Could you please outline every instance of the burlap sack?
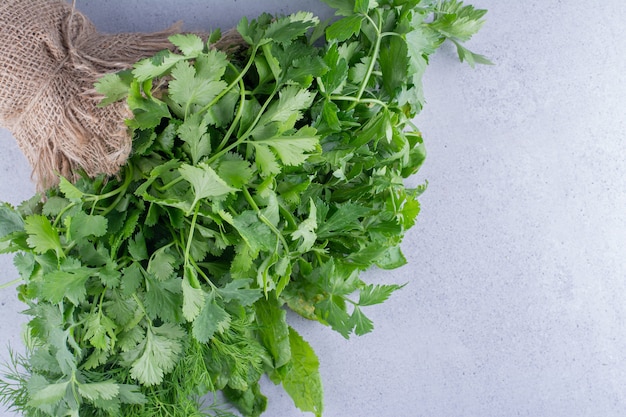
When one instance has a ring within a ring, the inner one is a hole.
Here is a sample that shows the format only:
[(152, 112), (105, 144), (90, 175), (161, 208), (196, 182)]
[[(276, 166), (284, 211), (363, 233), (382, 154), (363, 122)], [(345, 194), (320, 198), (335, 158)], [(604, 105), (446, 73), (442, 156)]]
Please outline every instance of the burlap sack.
[(125, 162), (131, 149), (131, 139), (124, 120), (131, 115), (123, 102), (102, 108), (98, 107), (99, 97), (93, 92), (93, 85), (101, 75), (129, 67), (138, 60), (172, 46), (166, 38), (179, 30), (178, 26), (153, 34), (100, 34), (89, 20), (64, 0), (0, 0), (0, 124), (10, 130), (33, 168), (33, 177), (39, 189), (43, 190), (58, 183), (58, 174), (74, 180), (82, 169), (89, 177), (103, 173), (114, 175)]

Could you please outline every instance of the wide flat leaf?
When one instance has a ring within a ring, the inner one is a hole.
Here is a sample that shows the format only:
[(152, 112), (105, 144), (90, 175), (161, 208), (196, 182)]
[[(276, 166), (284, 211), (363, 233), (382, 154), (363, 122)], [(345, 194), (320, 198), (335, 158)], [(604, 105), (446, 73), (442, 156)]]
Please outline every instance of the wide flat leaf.
[(69, 299), (75, 306), (86, 300), (86, 284), (88, 279), (97, 274), (94, 270), (85, 267), (77, 266), (72, 263), (66, 263), (59, 270), (53, 271), (46, 274), (42, 277), (41, 292), (41, 297), (53, 303), (59, 303), (65, 298)]
[(28, 235), (27, 242), (33, 248), (36, 253), (42, 254), (48, 251), (53, 251), (56, 253), (58, 258), (65, 258), (58, 231), (51, 223), (47, 217), (39, 215), (34, 215), (26, 218), (25, 223), (25, 229)]
[(192, 333), (195, 339), (202, 343), (208, 343), (216, 332), (222, 332), (227, 329), (230, 324), (231, 318), (221, 305), (217, 303), (213, 297), (206, 297), (205, 305), (193, 323)]
[(275, 298), (271, 298), (259, 300), (255, 305), (256, 318), (259, 325), (259, 333), (264, 346), (266, 347), (272, 356), (275, 369), (279, 368), (288, 363), (291, 359), (291, 348), (289, 335), (290, 333), (286, 320), (286, 311), (282, 309), (280, 304)]
[(22, 218), (16, 210), (7, 203), (2, 203), (0, 206), (0, 239), (10, 234), (15, 232), (24, 230), (24, 222)]
[(291, 367), (283, 378), (282, 383), (285, 390), (290, 396), (299, 409), (306, 412), (313, 412), (317, 417), (321, 417), (323, 409), (323, 392), (320, 374), (319, 373), (319, 361), (315, 353), (311, 347), (293, 328), (289, 327), (289, 340), (291, 352)]
[(28, 405), (31, 407), (40, 408), (44, 406), (49, 406), (58, 404), (62, 400), (63, 400), (68, 390), (69, 385), (69, 381), (58, 383), (45, 385), (42, 389), (37, 390), (32, 393), (28, 401)]
[(92, 401), (101, 399), (105, 400), (109, 400), (114, 398), (118, 395), (120, 391), (119, 386), (117, 383), (110, 381), (106, 381), (102, 382), (97, 382), (81, 384), (78, 384), (78, 392), (84, 397)]

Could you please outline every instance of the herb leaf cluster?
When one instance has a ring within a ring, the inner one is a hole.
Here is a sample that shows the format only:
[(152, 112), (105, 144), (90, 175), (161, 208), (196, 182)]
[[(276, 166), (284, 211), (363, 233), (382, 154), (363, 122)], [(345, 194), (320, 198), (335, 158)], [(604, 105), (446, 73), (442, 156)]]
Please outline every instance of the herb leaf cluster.
[(221, 392), (244, 416), (259, 416), (267, 406), (258, 381), (264, 373), (285, 389), (299, 409), (322, 416), (323, 397), (318, 358), (308, 343), (287, 322), (286, 308), (330, 327), (345, 337), (372, 332), (373, 325), (364, 308), (384, 302), (400, 286), (365, 283), (358, 274), (373, 266), (391, 270), (407, 263), (399, 246), (406, 231), (413, 226), (420, 207), (417, 198), (424, 188), (406, 189), (403, 180), (417, 171), (426, 157), (421, 135), (411, 121), (424, 105), (421, 81), (429, 57), (446, 38), (457, 44), (460, 58), (472, 64), (489, 62), (460, 45), (482, 26), (484, 12), (457, 1), (387, 0), (325, 0), (341, 17), (329, 26), (307, 12), (278, 17), (265, 14), (252, 21), (243, 18), (237, 28), (248, 48), (231, 57), (210, 48), (208, 43), (193, 34), (170, 37), (178, 52), (166, 51), (137, 63), (132, 70), (104, 77), (95, 88), (104, 95), (103, 105), (125, 98), (135, 117), (127, 121), (134, 134), (134, 152), (118, 178), (85, 178), (73, 184), (62, 178), (59, 186), (16, 207), (0, 205), (0, 233), (3, 252), (17, 252), (14, 262), (21, 276), (18, 297), (28, 305), (28, 354), (14, 357), (13, 370), (0, 383), (0, 399), (28, 416), (183, 416), (228, 415), (226, 411), (200, 400), (208, 393)]

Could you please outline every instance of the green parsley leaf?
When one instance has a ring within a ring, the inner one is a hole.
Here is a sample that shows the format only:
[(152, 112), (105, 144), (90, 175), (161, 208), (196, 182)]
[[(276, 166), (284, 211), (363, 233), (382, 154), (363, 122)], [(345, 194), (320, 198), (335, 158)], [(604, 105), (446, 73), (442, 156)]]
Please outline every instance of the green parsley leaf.
[(198, 316), (193, 323), (193, 335), (195, 339), (202, 343), (208, 343), (213, 337), (216, 332), (224, 332), (229, 326), (231, 321), (231, 317), (217, 301), (212, 297), (206, 297), (204, 305)]
[(58, 258), (64, 258), (65, 256), (60, 240), (58, 230), (53, 226), (48, 218), (42, 215), (34, 215), (27, 218), (24, 223), (24, 227), (28, 235), (27, 242), (33, 248), (36, 253), (43, 254), (50, 250), (55, 252)]
[(153, 386), (161, 383), (165, 375), (173, 370), (178, 360), (183, 347), (182, 342), (185, 332), (178, 326), (169, 323), (165, 323), (158, 327), (147, 327), (145, 339), (138, 347), (140, 355), (133, 363), (131, 369), (131, 376), (146, 386)]
[(193, 34), (176, 34), (169, 37), (168, 40), (173, 44), (187, 57), (195, 57), (202, 53), (204, 49), (204, 43), (202, 39), (198, 36)]

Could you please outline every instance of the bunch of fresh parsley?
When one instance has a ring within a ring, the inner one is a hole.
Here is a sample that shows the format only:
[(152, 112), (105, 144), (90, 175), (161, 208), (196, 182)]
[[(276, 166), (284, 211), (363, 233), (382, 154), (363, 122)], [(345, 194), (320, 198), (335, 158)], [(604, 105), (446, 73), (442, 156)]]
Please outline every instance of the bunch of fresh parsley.
[(286, 308), (331, 327), (346, 337), (365, 334), (374, 328), (362, 309), (385, 301), (399, 286), (364, 283), (358, 273), (372, 266), (390, 270), (407, 263), (399, 247), (405, 232), (412, 226), (419, 211), (417, 198), (424, 188), (406, 189), (403, 180), (417, 171), (425, 157), (422, 138), (411, 121), (423, 104), (421, 81), (430, 54), (447, 38), (456, 44), (460, 58), (472, 64), (489, 62), (460, 45), (482, 26), (484, 11), (454, 0), (325, 0), (342, 18), (326, 26), (310, 13), (242, 20), (237, 29), (249, 47), (233, 57), (209, 48), (197, 35), (178, 35), (170, 37), (179, 52), (166, 51), (136, 64), (133, 70), (107, 76), (96, 85), (106, 103), (126, 99), (135, 116), (127, 123), (134, 132), (134, 152), (118, 178), (85, 178), (73, 184), (62, 178), (60, 186), (17, 207), (0, 205), (0, 232), (3, 252), (16, 252), (15, 265), (20, 273), (19, 298), (28, 305), (27, 356), (16, 356), (0, 385), (0, 400), (28, 416), (182, 416), (232, 415), (201, 398), (220, 391), (245, 416), (259, 416), (267, 405), (258, 383), (264, 373), (284, 388), (299, 409), (322, 416), (323, 400), (318, 359), (308, 343), (286, 322)]

